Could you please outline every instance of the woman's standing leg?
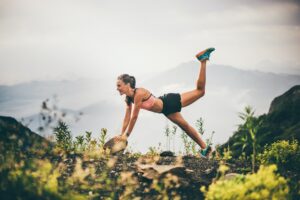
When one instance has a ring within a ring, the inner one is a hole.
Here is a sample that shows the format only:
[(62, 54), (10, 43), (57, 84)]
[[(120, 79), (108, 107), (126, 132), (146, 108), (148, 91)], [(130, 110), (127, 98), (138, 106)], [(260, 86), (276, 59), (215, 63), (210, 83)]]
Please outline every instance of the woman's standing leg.
[(206, 144), (202, 139), (200, 136), (200, 134), (190, 125), (188, 123), (183, 117), (180, 112), (175, 112), (177, 113), (174, 113), (167, 115), (168, 120), (169, 119), (176, 124), (190, 136), (202, 149), (204, 149), (206, 148)]
[(205, 94), (206, 75), (206, 64), (207, 60), (203, 60), (202, 62), (201, 60), (200, 70), (197, 82), (196, 83), (196, 89), (192, 90), (193, 91), (186, 92), (181, 94), (181, 101), (182, 107), (188, 106), (197, 100)]

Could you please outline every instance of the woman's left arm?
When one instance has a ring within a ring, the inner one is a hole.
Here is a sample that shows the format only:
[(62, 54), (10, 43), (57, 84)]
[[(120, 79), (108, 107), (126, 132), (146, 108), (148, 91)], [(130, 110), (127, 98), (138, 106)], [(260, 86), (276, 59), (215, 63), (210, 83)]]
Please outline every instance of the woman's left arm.
[(141, 95), (137, 93), (136, 94), (134, 101), (134, 107), (133, 112), (130, 119), (127, 131), (126, 133), (127, 137), (130, 135), (136, 122), (137, 121), (139, 112), (141, 108), (142, 100), (143, 95)]

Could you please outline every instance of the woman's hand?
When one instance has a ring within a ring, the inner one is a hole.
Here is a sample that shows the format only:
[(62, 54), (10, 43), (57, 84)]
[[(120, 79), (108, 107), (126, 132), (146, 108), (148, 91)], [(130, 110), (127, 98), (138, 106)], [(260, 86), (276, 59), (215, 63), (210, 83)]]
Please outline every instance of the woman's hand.
[(127, 138), (126, 134), (122, 134), (118, 136), (116, 136), (116, 140), (120, 140), (118, 141), (123, 140), (124, 141), (125, 140), (126, 141), (128, 137)]

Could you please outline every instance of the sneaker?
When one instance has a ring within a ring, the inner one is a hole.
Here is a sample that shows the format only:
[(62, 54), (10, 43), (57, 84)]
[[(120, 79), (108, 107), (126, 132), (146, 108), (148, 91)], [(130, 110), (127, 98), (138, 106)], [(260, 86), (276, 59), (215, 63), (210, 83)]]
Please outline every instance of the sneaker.
[(216, 49), (214, 48), (210, 48), (206, 49), (200, 52), (196, 55), (196, 57), (199, 61), (208, 60), (209, 60), (210, 54), (212, 52)]
[(211, 146), (210, 145), (206, 145), (208, 146), (204, 149), (201, 149), (200, 151), (200, 155), (203, 157), (209, 158), (208, 157), (210, 154), (212, 150)]

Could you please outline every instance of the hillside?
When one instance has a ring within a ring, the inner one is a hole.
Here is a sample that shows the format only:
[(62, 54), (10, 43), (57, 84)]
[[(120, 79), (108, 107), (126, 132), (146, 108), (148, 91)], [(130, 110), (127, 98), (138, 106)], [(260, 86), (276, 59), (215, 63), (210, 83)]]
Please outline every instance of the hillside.
[[(281, 140), (289, 140), (296, 139), (300, 142), (300, 85), (296, 85), (287, 91), (283, 94), (275, 98), (270, 105), (269, 112), (265, 114), (255, 117), (263, 123), (258, 127), (257, 136), (257, 140), (259, 147), (263, 147), (264, 145), (273, 143), (274, 141)], [(230, 146), (231, 150), (236, 153), (236, 156), (240, 154), (241, 145), (233, 145), (240, 140), (240, 135), (244, 134), (242, 130), (238, 130), (230, 137), (228, 141), (221, 146), (221, 149), (225, 148)]]
[(1, 154), (5, 154), (7, 152), (15, 152), (16, 154), (20, 152), (27, 154), (36, 153), (40, 153), (37, 151), (43, 151), (50, 150), (52, 146), (53, 148), (53, 143), (52, 143), (41, 136), (33, 132), (28, 128), (24, 126), (15, 119), (11, 117), (1, 116), (0, 117), (0, 144), (1, 142), (0, 148)]
[[(61, 191), (67, 186), (70, 191), (77, 190), (78, 196), (88, 194), (91, 188), (78, 189), (73, 184), (69, 185), (68, 180), (78, 173), (87, 173), (78, 169), (78, 167), (85, 169), (87, 167), (96, 169), (95, 175), (98, 178), (93, 178), (87, 177), (90, 187), (97, 187), (99, 179), (105, 175), (105, 184), (110, 185), (109, 181), (117, 185), (120, 174), (130, 174), (133, 180), (137, 180), (138, 189), (134, 191), (134, 195), (140, 196), (144, 199), (152, 199), (158, 192), (154, 189), (150, 190), (155, 180), (162, 181), (169, 178), (170, 175), (178, 177), (178, 183), (180, 187), (171, 188), (170, 193), (175, 191), (184, 199), (203, 199), (203, 195), (199, 189), (202, 186), (208, 186), (216, 175), (218, 164), (216, 161), (194, 156), (174, 156), (172, 152), (166, 152), (149, 156), (129, 153), (106, 157), (100, 152), (94, 152), (94, 156), (91, 154), (84, 154), (84, 152), (66, 152), (54, 153), (54, 144), (35, 133), (11, 117), (0, 116), (0, 150), (2, 157), (0, 157), (0, 185), (5, 183), (9, 187), (0, 187), (0, 197), (3, 199), (14, 199), (19, 196), (22, 199), (53, 199), (59, 199), (59, 196), (53, 196), (48, 192), (46, 196), (38, 196), (35, 192), (36, 187), (44, 187), (45, 182), (40, 186), (38, 181), (47, 181), (40, 177), (37, 182), (33, 183), (35, 176), (30, 177), (31, 182), (26, 182), (29, 175), (20, 175), (20, 180), (10, 179), (10, 168), (14, 169), (11, 165), (22, 171), (24, 169), (19, 167), (18, 163), (27, 163), (23, 166), (28, 169), (27, 174), (32, 169), (37, 170), (33, 174), (40, 170), (46, 170), (38, 176), (44, 177), (47, 173), (51, 174), (47, 178), (53, 177), (52, 173), (56, 173), (48, 169), (64, 166), (60, 173), (55, 175), (54, 181), (59, 181)], [(95, 193), (95, 199), (107, 199), (107, 193), (113, 189), (120, 192), (124, 190), (120, 188), (104, 188), (100, 187)], [(106, 167), (108, 159), (115, 163), (113, 167), (108, 169)]]

